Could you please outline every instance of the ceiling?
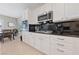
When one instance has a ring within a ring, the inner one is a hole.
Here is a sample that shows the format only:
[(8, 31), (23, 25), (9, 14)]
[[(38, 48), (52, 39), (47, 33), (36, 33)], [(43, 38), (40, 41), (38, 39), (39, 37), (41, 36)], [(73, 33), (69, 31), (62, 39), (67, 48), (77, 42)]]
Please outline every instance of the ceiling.
[(18, 18), (16, 17), (21, 17), (26, 9), (29, 8), (31, 9), (34, 8), (38, 7), (44, 4), (42, 3), (0, 3), (0, 15), (2, 15)]

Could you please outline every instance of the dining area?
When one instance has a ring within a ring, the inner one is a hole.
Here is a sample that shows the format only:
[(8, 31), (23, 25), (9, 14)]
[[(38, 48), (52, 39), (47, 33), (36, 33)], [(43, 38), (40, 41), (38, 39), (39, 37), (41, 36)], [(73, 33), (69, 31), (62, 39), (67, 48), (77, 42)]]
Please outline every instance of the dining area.
[(17, 29), (3, 29), (1, 33), (0, 34), (0, 42), (3, 43), (5, 42), (5, 38), (8, 38), (11, 42), (11, 40), (15, 40), (15, 36), (17, 35), (18, 31)]

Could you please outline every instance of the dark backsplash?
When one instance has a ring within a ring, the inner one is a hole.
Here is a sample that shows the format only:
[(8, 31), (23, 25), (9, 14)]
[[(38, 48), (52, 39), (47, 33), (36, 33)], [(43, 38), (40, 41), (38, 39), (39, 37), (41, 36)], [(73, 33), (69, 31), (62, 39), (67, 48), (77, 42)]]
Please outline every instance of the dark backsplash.
[(79, 35), (79, 21), (73, 21), (75, 22), (71, 21), (73, 22), (65, 22), (53, 23), (54, 22), (48, 23), (50, 22), (46, 23), (42, 23), (35, 25), (34, 24), (30, 26), (30, 30), (34, 32), (44, 32), (42, 33), (46, 32), (44, 33), (49, 32), (53, 34), (57, 34), (66, 35), (64, 34), (69, 35)]

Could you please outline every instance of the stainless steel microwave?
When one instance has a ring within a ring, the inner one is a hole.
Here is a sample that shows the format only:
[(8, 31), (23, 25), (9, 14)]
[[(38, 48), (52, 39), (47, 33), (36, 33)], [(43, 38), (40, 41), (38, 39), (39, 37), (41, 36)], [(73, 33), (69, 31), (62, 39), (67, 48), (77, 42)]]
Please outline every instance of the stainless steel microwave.
[(53, 11), (49, 11), (49, 12), (38, 16), (38, 22), (43, 22), (53, 20)]

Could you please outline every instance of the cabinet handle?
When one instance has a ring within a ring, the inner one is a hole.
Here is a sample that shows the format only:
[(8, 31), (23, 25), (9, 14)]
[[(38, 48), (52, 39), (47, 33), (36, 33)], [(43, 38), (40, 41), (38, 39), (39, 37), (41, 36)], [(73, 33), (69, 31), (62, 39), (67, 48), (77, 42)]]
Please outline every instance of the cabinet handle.
[(56, 43), (58, 46), (64, 46), (64, 44)]
[(64, 50), (58, 49), (57, 50), (57, 51), (62, 52), (64, 52)]
[(57, 38), (59, 40), (63, 40), (65, 39)]

